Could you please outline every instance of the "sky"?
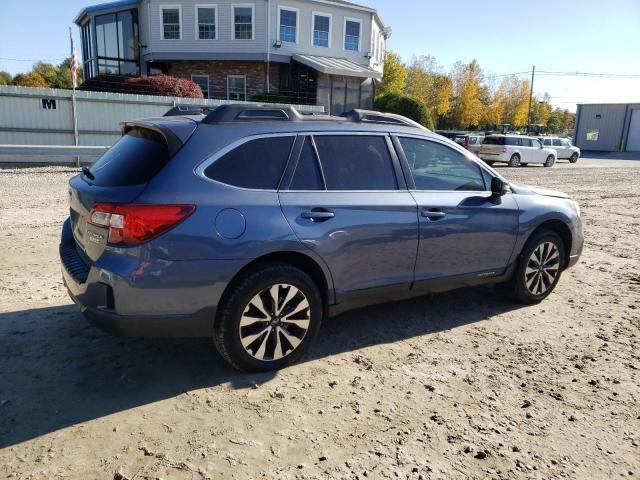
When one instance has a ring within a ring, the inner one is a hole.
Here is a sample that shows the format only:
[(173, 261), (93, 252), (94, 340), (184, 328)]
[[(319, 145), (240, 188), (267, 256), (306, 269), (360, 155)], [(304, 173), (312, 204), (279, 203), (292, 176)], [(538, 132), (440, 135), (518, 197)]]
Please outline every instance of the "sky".
[[(387, 46), (408, 61), (419, 55), (433, 55), (446, 72), (456, 61), (469, 62), (476, 58), (487, 76), (531, 71), (533, 64), (538, 72), (534, 82), (534, 95), (541, 97), (547, 91), (555, 106), (575, 111), (576, 103), (621, 102), (640, 102), (640, 0), (550, 0), (482, 2), (475, 0), (437, 1), (417, 0), (352, 0), (377, 9), (393, 32)], [(71, 25), (78, 54), (80, 49), (78, 28), (71, 22), (83, 6), (104, 2), (97, 0), (0, 0), (0, 17), (5, 19), (0, 34), (0, 70), (6, 70), (13, 74), (29, 70), (33, 61), (40, 60), (58, 63), (69, 55), (69, 29)], [(604, 74), (604, 76), (567, 76), (551, 75), (541, 72), (574, 72)]]

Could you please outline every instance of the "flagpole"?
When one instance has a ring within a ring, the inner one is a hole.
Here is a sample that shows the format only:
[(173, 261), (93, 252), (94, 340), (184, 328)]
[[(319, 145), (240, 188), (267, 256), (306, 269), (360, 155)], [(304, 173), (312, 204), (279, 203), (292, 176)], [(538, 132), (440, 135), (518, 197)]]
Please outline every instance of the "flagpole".
[[(71, 55), (70, 65), (72, 80), (72, 112), (74, 132), (74, 145), (77, 146), (79, 145), (79, 137), (77, 115), (76, 86), (76, 72), (73, 71), (73, 61), (77, 62), (77, 58), (74, 60), (75, 53), (73, 44), (72, 31), (70, 26), (69, 28)], [(79, 168), (80, 166), (80, 157), (76, 155), (76, 167)], [(76, 67), (77, 70), (77, 64)]]

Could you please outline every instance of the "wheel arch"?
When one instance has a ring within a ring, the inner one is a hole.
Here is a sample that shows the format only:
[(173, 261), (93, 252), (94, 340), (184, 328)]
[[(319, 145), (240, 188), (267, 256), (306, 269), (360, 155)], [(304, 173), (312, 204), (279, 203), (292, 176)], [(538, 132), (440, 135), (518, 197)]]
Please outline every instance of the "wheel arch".
[(573, 238), (571, 230), (567, 224), (563, 220), (557, 219), (548, 219), (543, 222), (534, 229), (528, 237), (523, 246), (523, 249), (532, 238), (540, 232), (544, 230), (549, 230), (559, 235), (562, 241), (565, 252), (565, 256), (563, 269), (567, 268), (569, 261), (569, 255), (570, 255)]
[(269, 253), (252, 260), (239, 270), (225, 288), (219, 303), (221, 305), (226, 299), (235, 286), (248, 272), (258, 268), (263, 265), (278, 263), (290, 265), (301, 270), (310, 276), (319, 289), (322, 299), (325, 312), (327, 311), (327, 307), (333, 302), (333, 283), (329, 272), (325, 272), (322, 266), (314, 259), (303, 253), (295, 251), (283, 251)]

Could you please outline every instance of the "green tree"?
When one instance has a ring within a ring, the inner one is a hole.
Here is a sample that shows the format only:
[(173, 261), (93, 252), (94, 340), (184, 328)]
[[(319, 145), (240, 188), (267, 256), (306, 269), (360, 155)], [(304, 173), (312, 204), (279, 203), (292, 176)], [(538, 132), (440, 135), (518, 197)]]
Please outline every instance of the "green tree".
[(401, 93), (405, 87), (405, 85), (407, 78), (407, 70), (400, 57), (393, 52), (387, 51), (385, 55), (385, 61), (382, 81), (378, 89), (378, 94), (383, 95), (387, 93)]
[(5, 71), (0, 71), (0, 85), (8, 85), (12, 83), (12, 78), (11, 74)]
[(432, 130), (434, 129), (433, 121), (429, 112), (424, 103), (419, 99), (409, 95), (397, 93), (387, 93), (387, 94), (377, 97), (375, 103), (375, 108), (380, 111), (399, 114), (411, 119)]

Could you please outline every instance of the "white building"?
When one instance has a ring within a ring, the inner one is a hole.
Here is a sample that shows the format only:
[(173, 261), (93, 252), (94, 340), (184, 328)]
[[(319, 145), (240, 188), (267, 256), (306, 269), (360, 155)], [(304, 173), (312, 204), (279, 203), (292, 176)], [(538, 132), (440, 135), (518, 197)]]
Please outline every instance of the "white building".
[(121, 0), (115, 2), (86, 7), (75, 17), (75, 23), (81, 27), (85, 78), (91, 78), (99, 74), (132, 75), (164, 73), (192, 79), (200, 85), (205, 97), (248, 100), (256, 94), (279, 92), (294, 103), (322, 104), (336, 114), (355, 108), (368, 108), (372, 106), (376, 83), (382, 76), (386, 40), (391, 33), (374, 9), (340, 0), (164, 0)]

